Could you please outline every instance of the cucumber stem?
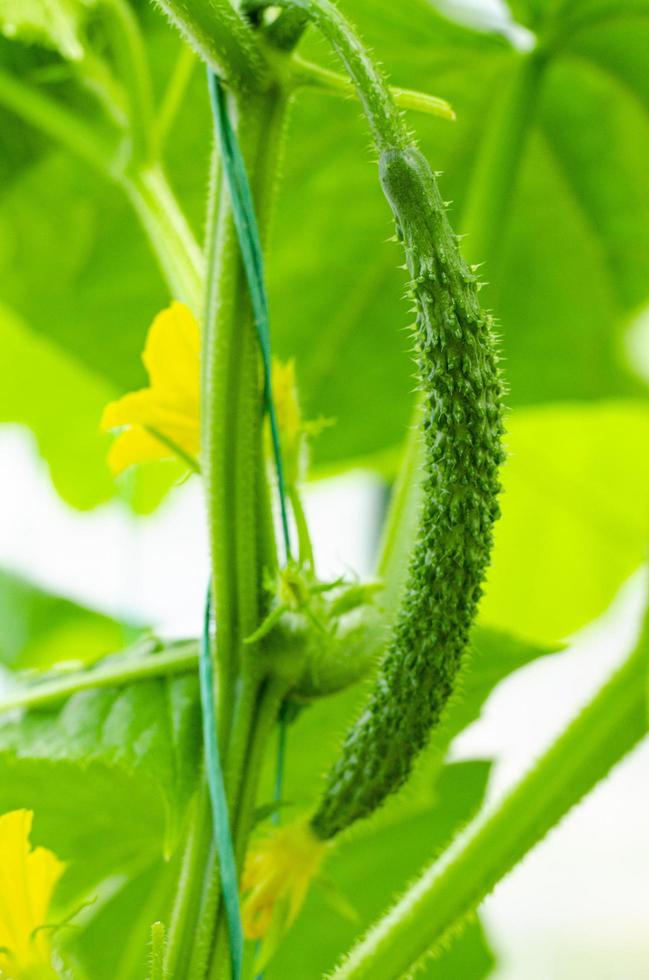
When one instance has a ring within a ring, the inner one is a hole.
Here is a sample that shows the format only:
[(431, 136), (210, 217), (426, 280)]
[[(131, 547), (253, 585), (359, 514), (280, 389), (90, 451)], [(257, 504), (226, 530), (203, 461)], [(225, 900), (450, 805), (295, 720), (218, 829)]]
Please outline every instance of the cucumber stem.
[(265, 88), (266, 67), (258, 42), (250, 25), (230, 0), (155, 0), (188, 43), (213, 70), (234, 89), (240, 92), (249, 92)]

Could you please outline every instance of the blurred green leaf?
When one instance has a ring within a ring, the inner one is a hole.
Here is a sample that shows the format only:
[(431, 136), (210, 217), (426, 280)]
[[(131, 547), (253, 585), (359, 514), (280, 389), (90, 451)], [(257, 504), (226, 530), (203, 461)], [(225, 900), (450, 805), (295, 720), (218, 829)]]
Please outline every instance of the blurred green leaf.
[(175, 844), (184, 809), (194, 785), (200, 741), (200, 716), (197, 681), (192, 677), (144, 681), (126, 688), (80, 692), (52, 710), (31, 711), (16, 719), (2, 720), (0, 727), (0, 764), (3, 774), (0, 789), (0, 812), (24, 807), (35, 811), (33, 841), (49, 847), (62, 859), (70, 863), (59, 890), (68, 900), (109, 875), (142, 870)]
[(61, 661), (89, 661), (98, 659), (121, 647), (125, 639), (125, 627), (112, 619), (69, 600), (46, 592), (34, 586), (17, 576), (0, 569), (0, 661), (13, 668), (44, 668)]
[(509, 456), (503, 472), (502, 519), (497, 523), (494, 557), (481, 607), (481, 622), (550, 643), (566, 637), (602, 613), (608, 607), (621, 583), (633, 573), (646, 556), (646, 543), (649, 538), (649, 505), (647, 495), (649, 480), (649, 403), (631, 400), (587, 406), (577, 404), (515, 411), (509, 419), (507, 441)]
[(83, 56), (83, 46), (80, 38), (79, 29), (85, 12), (90, 5), (89, 0), (0, 0), (0, 31), (8, 38), (42, 45), (55, 49), (68, 59), (77, 60)]
[[(325, 865), (325, 873), (334, 888), (341, 892), (357, 913), (357, 921), (351, 921), (334, 908), (326, 892), (314, 886), (302, 913), (266, 971), (270, 980), (292, 976), (313, 980), (326, 974), (339, 958), (389, 904), (403, 887), (449, 840), (477, 811), (483, 799), (489, 768), (487, 762), (464, 762), (444, 767), (438, 781), (435, 799), (416, 814), (411, 813), (388, 826), (357, 831), (340, 844)], [(428, 964), (420, 975), (428, 978), (460, 976), (464, 980), (476, 980), (487, 975), (494, 961), (478, 925), (469, 931), (468, 938), (455, 950)], [(372, 886), (367, 888), (368, 868), (372, 868)]]

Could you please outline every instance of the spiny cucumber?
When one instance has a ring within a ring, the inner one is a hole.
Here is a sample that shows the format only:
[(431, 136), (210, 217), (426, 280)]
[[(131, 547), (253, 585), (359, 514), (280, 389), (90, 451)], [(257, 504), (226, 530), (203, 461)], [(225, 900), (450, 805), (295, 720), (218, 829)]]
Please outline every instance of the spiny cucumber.
[(340, 756), (328, 776), (325, 792), (311, 824), (318, 837), (329, 839), (358, 819), (369, 815), (407, 779), (414, 761), (438, 722), (451, 694), (476, 611), (491, 550), (493, 524), (499, 514), (499, 467), (503, 459), (502, 387), (490, 317), (480, 309), (476, 277), (462, 259), (435, 178), (424, 156), (415, 145), (385, 149), (380, 158), (380, 182), (396, 219), (397, 234), (404, 247), (416, 311), (415, 348), (424, 405), (423, 418), (425, 462), (421, 519), (404, 595), (393, 633), (369, 703), (346, 737)]

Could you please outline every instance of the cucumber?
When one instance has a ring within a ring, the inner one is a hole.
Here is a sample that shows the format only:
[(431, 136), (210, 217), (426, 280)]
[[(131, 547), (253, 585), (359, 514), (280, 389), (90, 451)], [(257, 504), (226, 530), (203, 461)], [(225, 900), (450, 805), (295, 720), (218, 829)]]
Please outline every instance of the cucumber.
[(477, 278), (463, 260), (432, 170), (415, 144), (385, 149), (380, 156), (380, 181), (395, 218), (398, 237), (403, 244), (416, 313), (413, 337), (423, 402), (424, 478), (420, 524), (401, 607), (369, 702), (345, 738), (339, 758), (328, 775), (324, 794), (310, 824), (318, 837), (328, 839), (375, 810), (406, 781), (415, 760), (437, 726), (454, 687), (477, 608), (492, 547), (493, 525), (499, 514), (499, 468), (503, 460), (503, 388), (491, 318), (479, 307)]

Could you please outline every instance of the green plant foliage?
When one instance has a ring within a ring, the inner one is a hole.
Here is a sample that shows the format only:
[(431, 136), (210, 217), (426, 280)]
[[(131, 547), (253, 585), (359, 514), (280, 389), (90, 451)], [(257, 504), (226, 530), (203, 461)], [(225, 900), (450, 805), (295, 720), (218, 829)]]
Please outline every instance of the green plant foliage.
[(66, 58), (74, 60), (78, 59), (84, 54), (79, 32), (81, 22), (89, 3), (82, 0), (0, 0), (0, 31), (8, 38), (50, 47), (59, 52)]
[(152, 680), (121, 689), (82, 692), (50, 710), (30, 711), (18, 719), (3, 720), (0, 730), (0, 764), (3, 774), (0, 795), (1, 812), (25, 806), (37, 812), (32, 838), (72, 863), (61, 884), (62, 893), (70, 902), (109, 875), (123, 871), (133, 873), (146, 867), (161, 853), (173, 850), (185, 806), (195, 784), (200, 732), (197, 685), (193, 676), (166, 680)]
[(37, 588), (19, 577), (0, 569), (0, 662), (14, 669), (38, 668), (42, 669), (62, 661), (92, 661), (121, 648), (126, 638), (127, 628), (109, 617)]

